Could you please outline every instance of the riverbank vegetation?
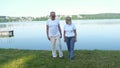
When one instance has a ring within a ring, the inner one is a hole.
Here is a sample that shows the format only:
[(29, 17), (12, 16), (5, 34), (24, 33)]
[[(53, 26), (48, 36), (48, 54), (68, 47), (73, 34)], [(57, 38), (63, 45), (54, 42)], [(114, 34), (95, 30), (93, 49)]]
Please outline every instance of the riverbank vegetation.
[[(93, 19), (120, 19), (120, 13), (101, 13), (99, 14), (84, 14), (74, 15), (70, 15), (73, 20), (80, 20)], [(0, 22), (20, 22), (33, 21), (44, 21), (50, 18), (49, 17), (47, 14), (47, 16), (37, 17), (16, 17), (4, 16), (0, 16)], [(57, 18), (61, 20), (64, 20), (66, 16), (64, 15), (57, 15)]]

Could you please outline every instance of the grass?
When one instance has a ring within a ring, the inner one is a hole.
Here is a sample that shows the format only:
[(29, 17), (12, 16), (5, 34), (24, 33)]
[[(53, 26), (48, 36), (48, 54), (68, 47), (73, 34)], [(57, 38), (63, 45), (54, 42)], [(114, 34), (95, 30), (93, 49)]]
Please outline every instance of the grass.
[(75, 53), (75, 58), (74, 62), (70, 62), (68, 58), (68, 53), (67, 51), (63, 51), (64, 53), (65, 58), (63, 59), (58, 58), (56, 59), (52, 59), (51, 56), (51, 51), (34, 50), (27, 50), (11, 49), (0, 49), (0, 68), (120, 68), (120, 53), (119, 49), (118, 51), (111, 51), (105, 50), (107, 51), (101, 50), (76, 50)]

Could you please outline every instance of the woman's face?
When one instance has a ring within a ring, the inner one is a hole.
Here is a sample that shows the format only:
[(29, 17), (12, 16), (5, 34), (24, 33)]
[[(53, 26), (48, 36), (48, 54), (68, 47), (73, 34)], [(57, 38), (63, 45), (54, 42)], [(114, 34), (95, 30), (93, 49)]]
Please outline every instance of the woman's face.
[(71, 24), (71, 19), (72, 18), (68, 17), (66, 19), (66, 24)]

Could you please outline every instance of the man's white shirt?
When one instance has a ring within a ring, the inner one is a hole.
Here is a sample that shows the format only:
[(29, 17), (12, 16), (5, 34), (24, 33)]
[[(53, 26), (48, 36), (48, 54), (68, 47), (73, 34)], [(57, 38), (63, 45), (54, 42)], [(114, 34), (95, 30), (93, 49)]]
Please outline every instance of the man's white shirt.
[(46, 23), (49, 28), (49, 37), (52, 36), (56, 36), (60, 35), (59, 28), (58, 29), (59, 22), (60, 21), (56, 19), (54, 20), (48, 19), (47, 22), (48, 23)]

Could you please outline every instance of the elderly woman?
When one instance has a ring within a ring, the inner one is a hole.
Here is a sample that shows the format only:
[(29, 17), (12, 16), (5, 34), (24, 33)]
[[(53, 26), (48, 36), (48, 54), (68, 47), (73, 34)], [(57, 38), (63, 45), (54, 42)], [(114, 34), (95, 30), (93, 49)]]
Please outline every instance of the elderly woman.
[(72, 24), (71, 17), (66, 17), (66, 25), (64, 25), (64, 41), (66, 42), (69, 54), (69, 56), (70, 60), (74, 60), (74, 44), (77, 40), (76, 39), (77, 33), (76, 32), (76, 28), (74, 24)]

